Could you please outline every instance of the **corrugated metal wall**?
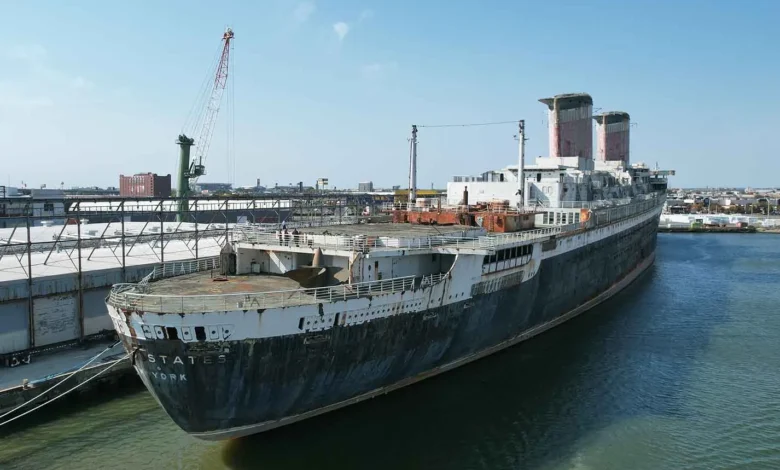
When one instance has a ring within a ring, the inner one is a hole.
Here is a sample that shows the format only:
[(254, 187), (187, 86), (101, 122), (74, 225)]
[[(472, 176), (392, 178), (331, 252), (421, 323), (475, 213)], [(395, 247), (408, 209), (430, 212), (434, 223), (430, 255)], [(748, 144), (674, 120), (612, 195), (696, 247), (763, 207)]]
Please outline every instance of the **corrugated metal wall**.
[[(103, 270), (84, 272), (82, 282), (82, 298), (79, 302), (78, 275), (72, 274), (33, 278), (31, 293), (26, 280), (5, 282), (0, 285), (0, 354), (6, 354), (35, 347), (39, 347), (72, 340), (113, 329), (105, 304), (105, 299), (112, 285), (124, 281), (121, 267)], [(138, 282), (153, 269), (153, 264), (139, 266), (127, 267), (125, 271), (125, 282)], [(30, 344), (30, 298), (32, 302), (33, 344)], [(83, 307), (83, 333), (79, 312), (81, 303)]]
[(90, 335), (99, 333), (105, 330), (113, 330), (113, 325), (108, 315), (105, 300), (109, 293), (110, 288), (100, 288), (84, 292), (84, 323), (85, 335)]
[(29, 348), (29, 340), (28, 305), (26, 301), (19, 301), (7, 302), (0, 304), (0, 354), (23, 350)]

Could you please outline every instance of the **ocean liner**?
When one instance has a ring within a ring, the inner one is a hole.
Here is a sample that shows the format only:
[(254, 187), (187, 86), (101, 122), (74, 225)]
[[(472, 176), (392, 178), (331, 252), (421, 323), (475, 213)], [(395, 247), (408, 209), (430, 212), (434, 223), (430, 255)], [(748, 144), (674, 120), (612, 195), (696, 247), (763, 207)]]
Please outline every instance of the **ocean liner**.
[[(447, 203), (416, 198), (416, 127), (411, 140), (409, 205), (395, 204), (391, 222), (311, 227), (294, 226), (294, 220), (275, 231), (248, 226), (234, 228), (219, 257), (161, 265), (139, 284), (115, 284), (107, 300), (109, 314), (142, 381), (175, 423), (193, 436), (211, 441), (269, 430), (398, 389), (509, 347), (571, 319), (619, 292), (654, 263), (658, 220), (664, 203), (669, 172), (629, 163), (629, 115), (620, 111), (592, 116), (592, 97), (579, 93), (540, 100), (549, 107), (550, 157), (537, 158), (534, 165), (524, 165), (524, 121), (518, 121), (518, 164), (472, 177), (455, 177), (448, 185)], [(592, 121), (597, 123), (598, 155), (593, 159)]]

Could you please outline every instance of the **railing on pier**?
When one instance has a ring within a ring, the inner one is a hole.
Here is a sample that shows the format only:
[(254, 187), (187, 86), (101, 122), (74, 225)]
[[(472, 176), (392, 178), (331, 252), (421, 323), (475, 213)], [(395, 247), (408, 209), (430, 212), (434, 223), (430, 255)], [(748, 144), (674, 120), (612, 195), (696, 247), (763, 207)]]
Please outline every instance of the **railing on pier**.
[(16, 242), (0, 240), (0, 256), (24, 254), (28, 251), (35, 252), (48, 252), (56, 250), (69, 250), (77, 248), (80, 244), (81, 249), (114, 247), (121, 246), (122, 240), (126, 240), (126, 244), (153, 243), (163, 241), (200, 239), (221, 237), (225, 234), (225, 229), (205, 229), (197, 232), (193, 230), (180, 230), (173, 232), (146, 232), (139, 234), (127, 230), (123, 236), (120, 231), (115, 231), (114, 235), (92, 236), (82, 232), (80, 242), (76, 234), (68, 232), (63, 234), (60, 240), (49, 242), (35, 242), (29, 243), (25, 240)]
[(110, 305), (127, 310), (160, 313), (186, 313), (224, 311), (239, 309), (260, 309), (310, 304), (320, 301), (331, 302), (408, 291), (435, 284), (441, 281), (448, 274), (435, 274), (426, 276), (411, 276), (318, 288), (313, 288), (266, 292), (207, 295), (157, 295), (145, 294), (138, 284), (117, 284), (112, 288), (108, 301)]

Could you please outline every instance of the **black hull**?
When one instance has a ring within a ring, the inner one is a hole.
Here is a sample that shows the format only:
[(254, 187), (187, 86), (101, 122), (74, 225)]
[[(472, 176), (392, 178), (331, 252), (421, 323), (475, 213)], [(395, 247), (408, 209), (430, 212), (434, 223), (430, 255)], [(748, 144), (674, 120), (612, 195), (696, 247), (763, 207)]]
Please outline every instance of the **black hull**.
[(415, 314), (396, 315), (355, 326), (338, 327), (322, 332), (262, 339), (213, 343), (188, 343), (162, 340), (134, 342), (127, 347), (141, 346), (141, 350), (136, 356), (136, 365), (145, 382), (174, 421), (185, 431), (205, 439), (219, 439), (254, 433), (280, 426), (410, 384), (512, 345), (567, 320), (618, 292), (652, 263), (656, 244), (657, 218), (650, 218), (647, 222), (630, 230), (584, 247), (543, 261), (538, 274), (530, 281), (492, 293), (479, 295), (465, 301)]

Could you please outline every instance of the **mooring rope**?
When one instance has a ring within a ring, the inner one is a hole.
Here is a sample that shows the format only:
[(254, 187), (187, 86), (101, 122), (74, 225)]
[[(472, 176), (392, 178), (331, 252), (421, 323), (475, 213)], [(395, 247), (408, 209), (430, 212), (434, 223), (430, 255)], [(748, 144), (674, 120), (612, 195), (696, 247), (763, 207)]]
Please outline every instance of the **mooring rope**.
[(0, 422), (0, 427), (6, 425), (39, 409), (44, 406), (57, 400), (67, 395), (71, 392), (84, 385), (108, 371), (131, 355), (129, 353), (121, 358), (116, 360), (109, 366), (93, 376), (63, 393), (19, 415), (1, 423)]
[(9, 415), (37, 400), (38, 398), (47, 394), (59, 386), (77, 373), (81, 371), (108, 351), (122, 342), (118, 341), (93, 357), (78, 369), (69, 374), (59, 382), (40, 394), (5, 413), (0, 415), (0, 419), (4, 418)]

